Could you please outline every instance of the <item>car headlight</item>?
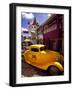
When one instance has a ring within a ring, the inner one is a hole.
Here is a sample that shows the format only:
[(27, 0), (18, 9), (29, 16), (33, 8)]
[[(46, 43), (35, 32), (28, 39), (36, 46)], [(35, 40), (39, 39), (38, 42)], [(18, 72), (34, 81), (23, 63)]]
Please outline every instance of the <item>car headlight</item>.
[(56, 61), (63, 65), (64, 67), (64, 57), (61, 55), (59, 55), (56, 59)]
[(56, 58), (57, 62), (58, 61), (60, 60), (60, 56), (59, 54)]

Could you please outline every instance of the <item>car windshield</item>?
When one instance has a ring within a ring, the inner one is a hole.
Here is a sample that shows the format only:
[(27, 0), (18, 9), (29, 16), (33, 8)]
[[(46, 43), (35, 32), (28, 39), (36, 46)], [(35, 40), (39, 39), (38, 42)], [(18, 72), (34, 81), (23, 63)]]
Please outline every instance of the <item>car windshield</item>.
[(46, 47), (44, 47), (46, 46), (42, 47), (41, 46), (40, 51), (46, 50)]
[(38, 52), (40, 51), (36, 48), (31, 48), (31, 51)]

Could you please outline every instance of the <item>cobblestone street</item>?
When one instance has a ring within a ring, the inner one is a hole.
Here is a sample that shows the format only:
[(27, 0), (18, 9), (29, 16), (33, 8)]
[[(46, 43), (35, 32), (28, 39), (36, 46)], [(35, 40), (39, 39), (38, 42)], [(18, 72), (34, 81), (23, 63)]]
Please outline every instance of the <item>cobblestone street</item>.
[[(42, 70), (32, 66), (33, 65), (30, 65), (24, 61), (22, 59), (22, 64), (21, 68), (22, 72), (21, 71), (22, 76), (26, 77), (39, 76), (50, 76), (50, 74), (46, 71)], [(62, 73), (59, 75), (63, 75), (65, 73)]]
[(22, 62), (22, 75), (25, 76), (29, 77), (34, 76), (48, 76), (49, 75), (47, 71), (44, 71), (36, 68), (30, 65), (23, 61)]

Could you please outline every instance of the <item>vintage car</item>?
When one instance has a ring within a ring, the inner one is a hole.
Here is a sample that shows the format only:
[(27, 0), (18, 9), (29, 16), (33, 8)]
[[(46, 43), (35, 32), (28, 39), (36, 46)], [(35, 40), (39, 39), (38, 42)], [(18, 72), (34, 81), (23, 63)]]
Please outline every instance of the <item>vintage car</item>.
[(24, 53), (24, 59), (28, 64), (32, 64), (31, 65), (36, 67), (40, 69), (48, 71), (51, 75), (58, 75), (62, 72), (64, 72), (64, 57), (57, 52), (49, 50), (48, 51), (45, 47), (45, 45), (37, 44), (33, 45), (30, 45), (30, 47), (28, 51), (27, 49)]
[(22, 58), (23, 56), (25, 51), (29, 49), (29, 46), (33, 44), (31, 40), (29, 39), (24, 39), (22, 42)]

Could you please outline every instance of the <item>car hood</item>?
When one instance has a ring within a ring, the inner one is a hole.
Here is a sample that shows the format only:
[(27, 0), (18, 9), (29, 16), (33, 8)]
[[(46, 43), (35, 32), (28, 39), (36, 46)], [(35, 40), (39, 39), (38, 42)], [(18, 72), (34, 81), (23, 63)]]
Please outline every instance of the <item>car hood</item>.
[(58, 52), (49, 50), (44, 50), (46, 51), (41, 51), (41, 53), (46, 54), (60, 54)]
[(44, 50), (46, 51), (41, 51), (42, 54), (47, 56), (50, 57), (54, 57), (55, 58), (59, 56), (60, 54), (58, 52), (49, 50)]

